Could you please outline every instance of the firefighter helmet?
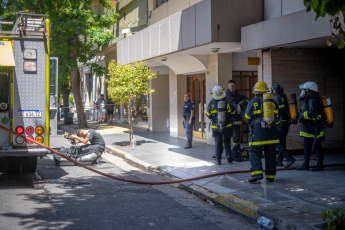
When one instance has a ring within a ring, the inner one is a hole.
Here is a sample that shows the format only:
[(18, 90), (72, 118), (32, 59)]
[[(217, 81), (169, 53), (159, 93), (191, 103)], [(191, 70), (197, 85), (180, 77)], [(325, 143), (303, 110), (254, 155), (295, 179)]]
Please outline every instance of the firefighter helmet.
[(266, 92), (270, 92), (269, 91), (268, 87), (266, 83), (262, 81), (258, 81), (254, 86), (253, 93), (256, 94), (262, 94)]
[(311, 90), (315, 92), (319, 92), (318, 89), (318, 85), (314, 82), (306, 82), (302, 84), (299, 86), (300, 89), (305, 90)]
[(218, 100), (222, 100), (226, 95), (225, 91), (223, 90), (225, 89), (218, 85), (215, 85), (212, 90), (211, 92), (213, 99)]

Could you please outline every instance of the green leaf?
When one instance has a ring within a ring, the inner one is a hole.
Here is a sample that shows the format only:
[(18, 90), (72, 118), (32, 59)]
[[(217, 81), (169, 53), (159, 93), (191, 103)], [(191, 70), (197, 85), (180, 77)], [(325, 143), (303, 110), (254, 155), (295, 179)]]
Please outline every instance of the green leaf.
[(343, 49), (345, 46), (344, 40), (343, 39), (339, 41), (337, 45), (339, 49)]

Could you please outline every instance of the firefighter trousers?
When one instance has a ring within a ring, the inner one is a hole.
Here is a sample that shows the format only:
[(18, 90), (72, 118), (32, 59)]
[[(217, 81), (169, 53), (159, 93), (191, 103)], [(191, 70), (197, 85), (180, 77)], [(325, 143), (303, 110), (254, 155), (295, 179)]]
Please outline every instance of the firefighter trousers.
[(314, 148), (316, 156), (317, 161), (317, 165), (323, 166), (324, 156), (322, 149), (322, 145), (321, 143), (322, 139), (321, 138), (317, 138), (316, 140), (313, 138), (304, 138), (304, 144), (303, 142), (304, 148), (304, 164), (309, 167), (309, 163), (312, 152), (312, 148), (314, 143)]
[(262, 151), (264, 151), (265, 162), (266, 174), (265, 172), (266, 179), (274, 179), (276, 174), (276, 145), (274, 144), (269, 144), (271, 145), (255, 146), (251, 146), (249, 150), (249, 155), (251, 166), (251, 175), (252, 177), (261, 178), (263, 177), (263, 169), (261, 160), (262, 156)]
[(280, 133), (280, 143), (276, 145), (279, 151), (278, 159), (279, 161), (283, 161), (284, 156), (287, 160), (288, 161), (292, 160), (293, 158), (289, 152), (288, 151), (286, 147), (286, 139), (288, 134), (289, 126), (290, 126), (287, 122), (283, 122)]
[(217, 162), (220, 162), (221, 160), (223, 149), (223, 143), (224, 141), (224, 146), (227, 159), (232, 159), (231, 154), (231, 144), (230, 146), (231, 140), (231, 134), (232, 130), (230, 129), (225, 129), (221, 132), (217, 131), (218, 130), (213, 130), (213, 135), (215, 142), (215, 153)]
[(240, 153), (240, 142), (241, 140), (240, 125), (233, 125), (232, 130), (233, 128), (232, 143), (233, 143), (232, 156), (235, 159), (240, 158), (239, 151)]

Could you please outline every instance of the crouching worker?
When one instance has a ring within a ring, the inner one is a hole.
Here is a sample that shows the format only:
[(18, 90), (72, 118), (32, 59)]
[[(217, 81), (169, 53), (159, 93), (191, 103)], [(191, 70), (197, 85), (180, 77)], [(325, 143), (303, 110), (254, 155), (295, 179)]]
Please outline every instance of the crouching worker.
[[(77, 135), (73, 134), (69, 136), (70, 139), (74, 139), (76, 140), (75, 144), (79, 143), (83, 143), (85, 145), (80, 146), (80, 153), (85, 154), (89, 152), (90, 154), (87, 155), (82, 157), (81, 161), (93, 161), (100, 157), (100, 155), (104, 152), (105, 148), (105, 142), (103, 138), (100, 133), (92, 129), (80, 129), (77, 131)], [(86, 144), (89, 142), (91, 144)]]

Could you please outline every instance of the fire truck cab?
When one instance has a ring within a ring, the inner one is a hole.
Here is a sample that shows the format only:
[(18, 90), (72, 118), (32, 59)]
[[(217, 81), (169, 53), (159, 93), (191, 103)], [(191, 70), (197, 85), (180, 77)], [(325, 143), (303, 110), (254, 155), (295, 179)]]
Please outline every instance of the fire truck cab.
[[(0, 125), (30, 139), (24, 139), (0, 128), (0, 172), (10, 172), (14, 173), (23, 172), (35, 172), (37, 165), (37, 157), (46, 155), (50, 151), (31, 142), (30, 138), (44, 144), (49, 145), (50, 112), (49, 107), (50, 102), (49, 91), (49, 76), (50, 46), (49, 42), (50, 22), (46, 19), (44, 15), (19, 12), (12, 31), (0, 31)], [(0, 22), (4, 24), (8, 22)]]

